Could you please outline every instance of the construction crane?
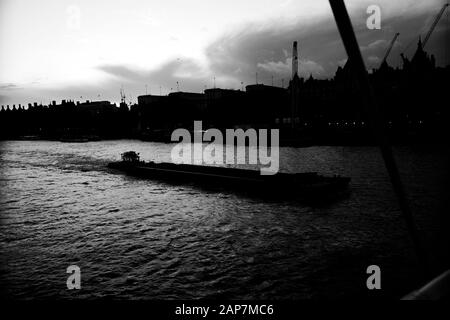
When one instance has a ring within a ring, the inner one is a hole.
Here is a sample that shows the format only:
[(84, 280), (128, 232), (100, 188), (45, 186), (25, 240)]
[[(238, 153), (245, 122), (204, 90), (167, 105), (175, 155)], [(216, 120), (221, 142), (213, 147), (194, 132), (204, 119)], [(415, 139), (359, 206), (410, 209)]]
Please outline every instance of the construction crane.
[(443, 14), (445, 10), (448, 6), (450, 4), (446, 3), (437, 15), (434, 21), (425, 37), (423, 41), (422, 46), (424, 48), (430, 37), (436, 26)]
[(395, 42), (399, 35), (399, 33), (396, 33), (389, 46), (382, 61), (380, 65), (380, 68), (385, 62), (386, 64), (386, 61), (395, 43)]
[[(422, 43), (422, 48), (424, 48), (436, 26), (443, 14), (445, 10), (448, 6), (449, 4), (447, 3), (446, 5), (445, 3), (439, 12), (436, 16), (433, 23), (430, 28), (426, 35), (425, 34), (424, 40)], [(404, 55), (406, 52), (408, 50), (415, 40), (415, 38), (414, 37), (404, 49), (402, 53), (399, 55), (401, 55), (403, 60), (405, 60), (406, 59)]]

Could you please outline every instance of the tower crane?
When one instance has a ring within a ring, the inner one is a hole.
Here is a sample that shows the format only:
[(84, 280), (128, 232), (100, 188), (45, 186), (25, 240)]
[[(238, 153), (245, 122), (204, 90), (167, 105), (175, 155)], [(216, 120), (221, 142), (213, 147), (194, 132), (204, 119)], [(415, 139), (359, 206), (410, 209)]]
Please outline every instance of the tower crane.
[[(449, 4), (447, 3), (443, 5), (443, 6), (439, 12), (436, 16), (430, 28), (425, 36), (423, 41), (422, 44), (422, 48), (424, 48), (428, 41), (437, 24), (442, 16), (445, 10), (448, 6)], [(404, 55), (406, 51), (410, 46), (413, 43), (414, 39), (410, 41), (410, 42), (401, 54), (403, 60), (405, 60), (406, 59)]]
[(430, 37), (436, 26), (443, 14), (445, 10), (448, 6), (449, 4), (447, 3), (443, 5), (443, 6), (437, 15), (434, 21), (425, 37), (423, 41), (422, 46), (424, 48)]
[(396, 33), (389, 46), (382, 61), (380, 65), (380, 68), (385, 62), (386, 64), (386, 61), (395, 43), (395, 42), (399, 35), (399, 33)]

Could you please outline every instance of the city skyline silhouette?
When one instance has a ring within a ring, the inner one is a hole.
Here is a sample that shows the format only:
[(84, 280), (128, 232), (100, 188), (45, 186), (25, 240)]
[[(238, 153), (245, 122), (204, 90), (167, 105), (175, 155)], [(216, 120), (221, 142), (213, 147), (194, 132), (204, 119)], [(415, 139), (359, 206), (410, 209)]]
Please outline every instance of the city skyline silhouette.
[[(228, 89), (240, 89), (244, 85), (254, 84), (256, 72), (259, 83), (286, 87), (291, 73), (291, 43), (296, 39), (299, 44), (299, 72), (301, 77), (324, 79), (333, 77), (337, 68), (345, 64), (346, 56), (327, 2), (305, 1), (267, 2), (264, 8), (251, 1), (236, 11), (234, 2), (194, 3), (190, 5), (181, 3), (159, 4), (148, 2), (115, 3), (107, 6), (97, 3), (44, 2), (39, 5), (46, 13), (41, 17), (34, 16), (31, 9), (24, 13), (25, 3), (3, 1), (1, 7), (3, 36), (0, 40), (2, 50), (0, 54), (0, 105), (26, 104), (30, 102), (48, 104), (54, 100), (107, 100), (120, 103), (119, 91), (122, 86), (134, 103), (138, 95), (147, 93), (165, 95), (176, 90), (198, 92), (215, 86)], [(381, 1), (381, 30), (368, 30), (366, 25), (368, 1), (347, 1), (353, 19), (363, 55), (369, 70), (378, 66), (394, 34), (399, 31), (400, 35), (387, 61), (392, 67), (402, 67), (401, 52), (412, 58), (418, 37), (425, 34), (443, 1), (407, 1), (393, 2)], [(437, 66), (448, 66), (448, 12), (437, 26), (427, 46), (427, 51), (435, 56)], [(184, 18), (178, 16), (181, 9), (186, 11)]]

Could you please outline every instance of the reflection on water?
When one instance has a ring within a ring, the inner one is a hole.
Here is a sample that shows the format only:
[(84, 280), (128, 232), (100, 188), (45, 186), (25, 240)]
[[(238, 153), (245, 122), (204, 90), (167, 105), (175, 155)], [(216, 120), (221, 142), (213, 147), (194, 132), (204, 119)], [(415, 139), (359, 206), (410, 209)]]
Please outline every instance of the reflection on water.
[[(295, 202), (257, 199), (224, 190), (205, 190), (186, 185), (178, 185), (133, 178), (107, 170), (107, 162), (119, 159), (121, 152), (132, 150), (139, 151), (143, 160), (170, 161), (171, 145), (136, 141), (119, 140), (77, 144), (39, 141), (10, 141), (1, 143), (0, 197), (0, 241), (1, 249), (0, 284), (2, 297), (29, 298), (63, 297), (86, 298), (105, 297), (151, 299), (182, 298), (276, 298), (343, 297), (369, 294), (365, 288), (366, 269), (369, 264), (380, 264), (384, 278), (383, 296), (399, 296), (414, 286), (415, 262), (408, 237), (377, 149), (370, 147), (340, 147), (280, 148), (280, 170), (289, 172), (316, 171), (326, 174), (344, 174), (352, 177), (350, 196), (335, 203), (313, 207)], [(426, 231), (435, 228), (433, 214), (439, 206), (439, 178), (446, 160), (435, 149), (422, 151), (403, 147), (396, 152), (421, 228)], [(73, 264), (81, 267), (82, 289), (77, 292), (66, 290), (66, 268)]]

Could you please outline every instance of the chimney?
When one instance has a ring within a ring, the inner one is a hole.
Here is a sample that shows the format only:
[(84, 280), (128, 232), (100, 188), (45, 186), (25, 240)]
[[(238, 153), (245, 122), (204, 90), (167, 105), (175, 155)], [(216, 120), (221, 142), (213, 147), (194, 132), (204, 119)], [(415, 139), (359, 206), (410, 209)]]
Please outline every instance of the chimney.
[(297, 41), (294, 41), (293, 45), (292, 62), (292, 78), (294, 78), (297, 74), (298, 76), (298, 54), (297, 45)]

